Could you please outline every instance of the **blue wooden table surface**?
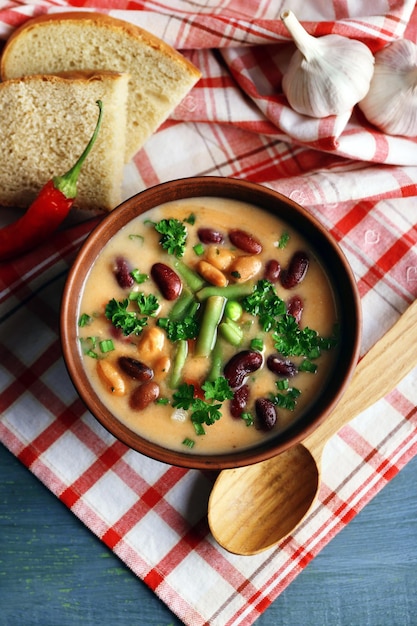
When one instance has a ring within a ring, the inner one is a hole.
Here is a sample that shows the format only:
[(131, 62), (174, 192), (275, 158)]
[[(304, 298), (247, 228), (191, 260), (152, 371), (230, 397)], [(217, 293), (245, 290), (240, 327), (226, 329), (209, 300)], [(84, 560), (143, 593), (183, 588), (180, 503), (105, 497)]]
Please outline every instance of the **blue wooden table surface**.
[[(181, 623), (158, 598), (50, 492), (0, 444), (0, 626), (177, 626)], [(258, 626), (417, 626), (417, 458), (415, 458), (384, 489), (318, 556), (279, 597), (256, 622)]]

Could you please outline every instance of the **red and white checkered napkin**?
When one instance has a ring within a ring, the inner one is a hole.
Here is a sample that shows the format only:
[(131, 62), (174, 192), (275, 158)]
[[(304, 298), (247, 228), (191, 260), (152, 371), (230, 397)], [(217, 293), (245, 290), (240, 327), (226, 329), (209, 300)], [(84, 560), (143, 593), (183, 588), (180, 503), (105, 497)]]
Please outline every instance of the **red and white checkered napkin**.
[[(70, 382), (61, 357), (58, 322), (60, 298), (67, 271), (79, 247), (96, 220), (69, 226), (41, 249), (0, 268), (0, 439), (189, 626), (250, 625), (336, 533), (417, 453), (417, 371), (412, 372), (391, 394), (353, 421), (328, 443), (323, 460), (323, 481), (316, 506), (300, 528), (276, 548), (253, 557), (232, 556), (218, 547), (209, 534), (205, 510), (214, 475), (164, 465), (130, 450), (110, 436), (84, 408)], [(362, 299), (364, 320), (363, 353), (384, 333), (417, 295), (417, 153), (415, 141), (383, 136), (354, 114), (350, 120), (331, 119), (320, 123), (295, 117), (283, 100), (277, 66), (285, 35), (274, 2), (252, 2), (251, 15), (242, 0), (207, 3), (196, 15), (196, 4), (175, 0), (154, 10), (153, 2), (121, 3), (111, 14), (136, 22), (180, 48), (202, 68), (203, 79), (127, 168), (124, 192), (125, 198), (159, 182), (189, 175), (222, 175), (249, 179), (273, 187), (303, 204), (325, 224), (343, 248), (356, 274)], [(374, 0), (372, 16), (346, 15), (346, 2), (318, 3), (319, 8), (300, 0), (290, 6), (314, 33), (340, 32), (364, 39), (374, 50), (404, 32), (415, 39), (411, 18), (414, 2), (392, 2), (389, 15), (384, 15), (386, 2)], [(23, 4), (5, 1), (0, 12), (0, 34), (4, 38), (30, 15), (64, 7), (45, 2)], [(100, 8), (98, 3), (85, 2), (89, 9)]]

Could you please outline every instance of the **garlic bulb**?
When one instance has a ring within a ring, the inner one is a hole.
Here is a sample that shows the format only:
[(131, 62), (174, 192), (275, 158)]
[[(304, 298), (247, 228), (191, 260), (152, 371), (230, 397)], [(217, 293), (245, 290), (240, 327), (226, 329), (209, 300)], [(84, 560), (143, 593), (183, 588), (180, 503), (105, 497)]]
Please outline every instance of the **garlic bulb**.
[(375, 68), (369, 91), (363, 100), (359, 103), (359, 107), (369, 121), (387, 134), (412, 137), (417, 135), (417, 45), (408, 40), (403, 39), (394, 41), (375, 55)]
[(331, 34), (316, 38), (306, 32), (290, 9), (282, 13), (281, 18), (298, 48), (292, 56), (288, 68), (283, 77), (282, 88), (290, 105), (295, 111), (308, 116), (320, 118), (349, 112), (367, 93), (373, 73), (374, 61), (373, 55), (367, 46), (361, 42), (338, 35)]

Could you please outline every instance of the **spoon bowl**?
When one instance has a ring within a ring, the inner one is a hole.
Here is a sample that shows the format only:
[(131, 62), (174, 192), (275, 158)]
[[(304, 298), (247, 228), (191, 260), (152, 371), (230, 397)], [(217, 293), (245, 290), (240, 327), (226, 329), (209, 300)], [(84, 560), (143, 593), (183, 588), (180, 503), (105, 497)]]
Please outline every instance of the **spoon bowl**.
[(397, 385), (399, 381), (417, 365), (417, 346), (410, 338), (417, 324), (417, 301), (415, 301), (388, 332), (371, 349), (359, 363), (347, 391), (329, 417), (301, 442), (278, 455), (260, 463), (233, 469), (223, 470), (218, 476), (209, 499), (208, 518), (210, 529), (217, 542), (230, 552), (242, 555), (252, 555), (272, 547), (294, 531), (310, 511), (316, 499), (320, 484), (320, 467), (322, 452), (328, 440), (353, 418), (384, 396)]
[(309, 510), (315, 498), (319, 484), (319, 472), (315, 460), (307, 448), (303, 444), (298, 444), (278, 456), (250, 466), (222, 471), (214, 486), (209, 503), (209, 522), (212, 533), (218, 543), (232, 553), (246, 555), (255, 554), (272, 546), (290, 533)]

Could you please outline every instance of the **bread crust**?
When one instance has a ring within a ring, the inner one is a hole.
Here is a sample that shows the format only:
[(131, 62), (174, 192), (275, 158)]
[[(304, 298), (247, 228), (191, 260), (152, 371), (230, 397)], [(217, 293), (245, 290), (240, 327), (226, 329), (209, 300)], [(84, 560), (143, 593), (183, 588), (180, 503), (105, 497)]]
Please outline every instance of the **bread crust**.
[(19, 77), (25, 74), (52, 74), (71, 69), (113, 70), (129, 74), (130, 78), (129, 87), (125, 163), (131, 160), (153, 133), (157, 130), (200, 78), (201, 73), (187, 58), (156, 36), (135, 25), (102, 13), (77, 11), (42, 15), (31, 19), (16, 30), (6, 43), (0, 62), (0, 74), (3, 80)]
[(51, 22), (89, 22), (100, 27), (105, 27), (122, 31), (126, 35), (134, 38), (146, 44), (159, 51), (168, 57), (183, 65), (197, 80), (201, 77), (201, 72), (187, 59), (173, 48), (156, 36), (138, 26), (124, 20), (102, 13), (82, 11), (76, 11), (72, 12), (67, 12), (48, 14), (43, 14), (30, 19), (15, 30), (7, 40), (0, 61), (0, 74), (2, 81), (8, 78), (5, 72), (8, 60), (8, 55), (12, 49), (16, 39), (28, 32), (38, 27), (46, 25)]

